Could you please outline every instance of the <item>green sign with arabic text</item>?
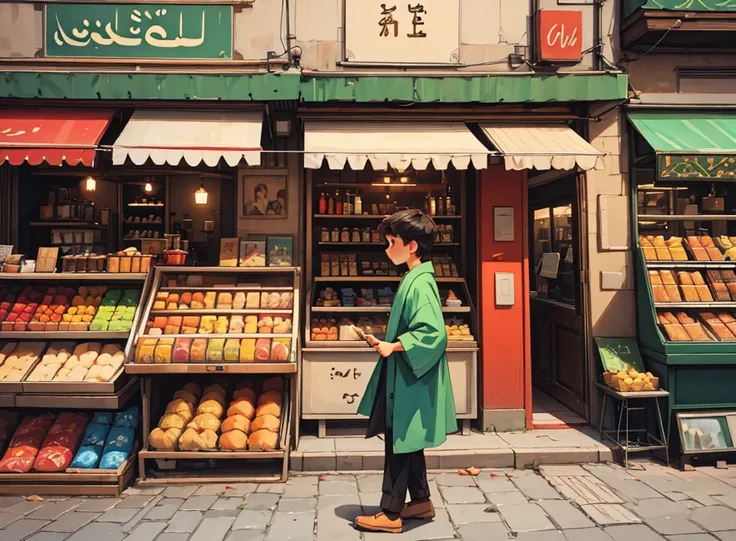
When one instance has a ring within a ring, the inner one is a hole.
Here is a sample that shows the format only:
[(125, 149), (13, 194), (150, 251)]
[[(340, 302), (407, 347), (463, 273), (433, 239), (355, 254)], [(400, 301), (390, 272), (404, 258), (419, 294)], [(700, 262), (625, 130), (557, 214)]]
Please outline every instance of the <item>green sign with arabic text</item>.
[(85, 4), (45, 4), (45, 53), (47, 57), (106, 58), (216, 59), (232, 59), (233, 10), (231, 5), (120, 4)]

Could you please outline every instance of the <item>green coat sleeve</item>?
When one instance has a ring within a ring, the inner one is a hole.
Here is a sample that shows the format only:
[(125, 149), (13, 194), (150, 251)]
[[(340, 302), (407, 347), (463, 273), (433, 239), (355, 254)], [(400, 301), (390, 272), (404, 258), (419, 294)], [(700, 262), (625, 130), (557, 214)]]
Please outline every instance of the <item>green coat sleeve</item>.
[(416, 377), (420, 378), (434, 367), (446, 353), (447, 335), (440, 303), (430, 284), (426, 282), (414, 283), (416, 289), (410, 295), (405, 307), (404, 319), (407, 323), (407, 330), (397, 337), (404, 350), (400, 354)]

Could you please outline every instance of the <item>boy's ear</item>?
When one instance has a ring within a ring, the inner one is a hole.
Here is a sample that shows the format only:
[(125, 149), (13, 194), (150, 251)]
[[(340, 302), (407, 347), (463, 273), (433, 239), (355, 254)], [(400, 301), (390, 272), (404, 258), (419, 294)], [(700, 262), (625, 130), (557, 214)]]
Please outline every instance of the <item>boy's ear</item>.
[(417, 252), (419, 247), (417, 241), (413, 240), (408, 244), (408, 246), (410, 253), (416, 255), (416, 251)]

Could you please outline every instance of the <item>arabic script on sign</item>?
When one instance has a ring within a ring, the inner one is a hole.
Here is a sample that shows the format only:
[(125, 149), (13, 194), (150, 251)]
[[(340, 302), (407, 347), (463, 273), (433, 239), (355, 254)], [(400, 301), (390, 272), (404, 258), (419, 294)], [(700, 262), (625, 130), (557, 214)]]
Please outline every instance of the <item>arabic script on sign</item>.
[[(114, 43), (121, 46), (135, 47), (140, 45), (144, 41), (153, 47), (196, 47), (204, 44), (205, 34), (205, 12), (201, 16), (201, 31), (199, 36), (195, 38), (188, 38), (183, 36), (183, 13), (179, 13), (179, 35), (169, 38), (166, 30), (160, 24), (149, 24), (143, 37), (138, 37), (146, 21), (154, 22), (154, 15), (157, 19), (165, 16), (168, 11), (164, 8), (155, 10), (153, 17), (148, 10), (141, 11), (135, 8), (130, 16), (130, 26), (124, 30), (119, 29), (119, 19), (118, 10), (115, 10), (114, 27), (112, 22), (107, 22), (104, 27), (105, 36), (101, 34), (102, 24), (101, 20), (95, 20), (92, 30), (88, 19), (82, 20), (82, 29), (72, 28), (71, 33), (73, 37), (67, 35), (57, 15), (55, 18), (57, 29), (54, 33), (54, 39), (58, 46), (68, 45), (74, 47), (84, 47), (92, 41), (99, 45), (108, 46)], [(121, 35), (127, 31), (129, 36)]]
[(45, 28), (46, 56), (69, 56), (73, 57), (96, 56), (131, 58), (145, 57), (160, 58), (232, 58), (232, 6), (206, 5), (79, 4), (47, 4), (45, 8), (46, 20)]

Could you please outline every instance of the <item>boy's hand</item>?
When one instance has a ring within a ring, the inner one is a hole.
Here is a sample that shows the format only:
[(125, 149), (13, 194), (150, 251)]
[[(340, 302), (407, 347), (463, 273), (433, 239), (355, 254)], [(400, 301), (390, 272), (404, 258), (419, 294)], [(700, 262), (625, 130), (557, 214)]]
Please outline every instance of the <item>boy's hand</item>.
[(366, 334), (365, 336), (368, 343), (374, 348), (380, 344), (380, 340), (377, 339), (374, 335), (370, 334)]
[(392, 354), (396, 352), (396, 344), (383, 341), (379, 341), (377, 345), (374, 346), (374, 349), (384, 358), (389, 358)]

